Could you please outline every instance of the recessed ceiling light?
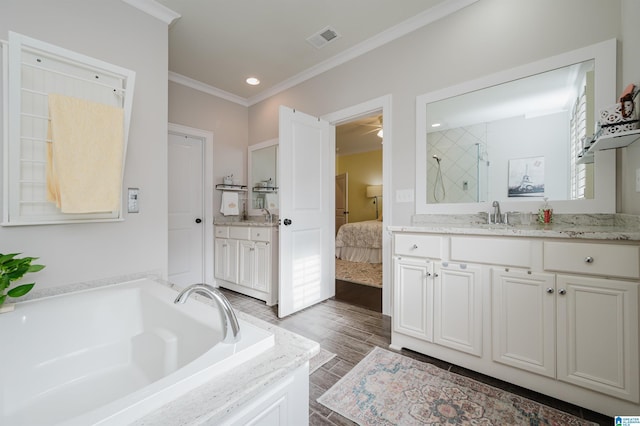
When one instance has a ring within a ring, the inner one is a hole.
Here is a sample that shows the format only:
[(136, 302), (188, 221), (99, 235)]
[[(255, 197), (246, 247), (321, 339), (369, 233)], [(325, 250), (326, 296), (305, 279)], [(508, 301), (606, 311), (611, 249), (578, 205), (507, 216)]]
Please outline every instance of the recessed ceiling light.
[(253, 86), (260, 84), (260, 80), (258, 78), (254, 77), (250, 77), (246, 79), (246, 83), (250, 85), (255, 85)]
[(441, 123), (434, 123), (430, 126), (434, 128), (442, 126), (441, 125)]

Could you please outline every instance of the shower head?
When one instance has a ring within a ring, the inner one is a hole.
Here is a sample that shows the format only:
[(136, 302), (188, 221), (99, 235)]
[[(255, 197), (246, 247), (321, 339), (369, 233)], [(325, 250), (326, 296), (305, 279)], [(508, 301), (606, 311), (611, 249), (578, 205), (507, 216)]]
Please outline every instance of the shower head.
[(440, 164), (441, 158), (436, 155), (431, 156), (439, 163), (437, 164)]

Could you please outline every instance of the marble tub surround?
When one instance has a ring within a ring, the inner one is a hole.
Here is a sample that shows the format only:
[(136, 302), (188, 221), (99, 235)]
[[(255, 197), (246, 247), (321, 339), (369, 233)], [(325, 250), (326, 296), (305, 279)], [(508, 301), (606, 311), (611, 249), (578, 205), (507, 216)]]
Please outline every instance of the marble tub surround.
[(554, 214), (552, 224), (541, 224), (534, 222), (529, 225), (523, 225), (517, 222), (506, 224), (487, 224), (487, 213), (480, 212), (476, 214), (462, 215), (413, 215), (411, 226), (390, 226), (389, 231), (410, 231), (455, 234), (506, 236), (589, 239), (604, 240), (619, 240), (640, 241), (640, 216), (624, 214)]
[(295, 370), (303, 365), (320, 351), (320, 344), (289, 331), (236, 310), (237, 317), (274, 333), (275, 341), (274, 347), (246, 362), (236, 371), (226, 372), (210, 382), (167, 404), (158, 410), (134, 422), (133, 426), (151, 425), (158, 426), (213, 424), (218, 424), (223, 421), (244, 403), (259, 395), (269, 386), (276, 383)]

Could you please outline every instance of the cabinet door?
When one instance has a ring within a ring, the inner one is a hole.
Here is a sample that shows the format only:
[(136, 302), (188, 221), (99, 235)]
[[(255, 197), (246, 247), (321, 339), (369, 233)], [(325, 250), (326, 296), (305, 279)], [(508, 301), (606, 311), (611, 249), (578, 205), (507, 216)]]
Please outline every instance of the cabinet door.
[(270, 283), (271, 271), (271, 245), (267, 242), (255, 242), (254, 263), (254, 271), (253, 288), (260, 291), (269, 292), (271, 287)]
[(255, 243), (252, 241), (241, 240), (239, 243), (239, 263), (238, 284), (248, 287), (252, 287), (253, 286), (255, 270)]
[(434, 274), (434, 342), (458, 350), (475, 355), (482, 355), (482, 292), (479, 268), (463, 264), (447, 264), (443, 263), (435, 265)]
[(238, 240), (216, 238), (214, 245), (215, 254), (214, 255), (214, 276), (219, 279), (235, 283), (237, 283), (238, 269), (237, 259), (238, 257)]
[(638, 282), (563, 275), (557, 275), (557, 281), (558, 379), (638, 403), (639, 395), (638, 322)]
[(555, 276), (551, 274), (518, 272), (495, 268), (492, 272), (492, 330), (493, 360), (505, 364), (550, 377), (555, 378), (556, 347), (555, 342)]
[(432, 342), (433, 296), (433, 281), (431, 277), (432, 262), (423, 259), (395, 257), (394, 262), (394, 280), (393, 307), (394, 311), (393, 320), (394, 331)]

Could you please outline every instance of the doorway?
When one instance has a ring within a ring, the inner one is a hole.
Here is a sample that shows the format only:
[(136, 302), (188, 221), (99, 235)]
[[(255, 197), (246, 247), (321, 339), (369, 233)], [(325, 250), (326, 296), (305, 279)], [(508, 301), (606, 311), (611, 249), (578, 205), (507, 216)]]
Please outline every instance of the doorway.
[(170, 123), (168, 127), (168, 277), (171, 282), (181, 286), (204, 282), (213, 284), (213, 210), (212, 206), (213, 182), (212, 158), (213, 136), (211, 132)]
[[(336, 126), (336, 145), (339, 144), (340, 135), (339, 126), (354, 127), (361, 127), (359, 132), (373, 137), (376, 145), (377, 157), (370, 155), (368, 161), (375, 161), (378, 165), (377, 177), (369, 176), (361, 179), (357, 186), (353, 184), (355, 179), (353, 173), (349, 170), (348, 210), (350, 223), (374, 221), (379, 224), (381, 243), (378, 243), (379, 251), (376, 258), (360, 259), (359, 266), (364, 267), (365, 275), (372, 265), (378, 268), (377, 274), (383, 278), (381, 287), (355, 285), (350, 282), (346, 285), (340, 280), (336, 282), (336, 298), (354, 297), (347, 302), (373, 308), (371, 300), (375, 300), (376, 309), (386, 315), (390, 315), (390, 290), (391, 238), (388, 232), (384, 231), (386, 224), (391, 223), (391, 209), (387, 208), (383, 201), (390, 188), (392, 126), (391, 125), (391, 95), (386, 95), (325, 116), (328, 121)], [(336, 174), (342, 173), (339, 164), (340, 149), (338, 150), (336, 160)], [(340, 248), (336, 247), (336, 263), (338, 263), (342, 254), (337, 254)], [(377, 136), (381, 129), (384, 139)], [(378, 211), (378, 220), (376, 220), (376, 207)], [(356, 199), (361, 204), (357, 207)], [(373, 194), (377, 196), (366, 197)], [(361, 211), (356, 213), (356, 209)]]

